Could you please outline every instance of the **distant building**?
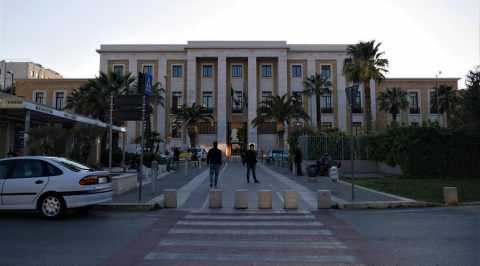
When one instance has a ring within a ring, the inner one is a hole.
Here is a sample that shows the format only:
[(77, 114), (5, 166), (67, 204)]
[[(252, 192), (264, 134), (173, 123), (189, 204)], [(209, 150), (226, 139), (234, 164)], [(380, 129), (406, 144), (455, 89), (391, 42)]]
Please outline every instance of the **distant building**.
[(59, 73), (53, 70), (44, 67), (40, 64), (32, 62), (8, 62), (4, 60), (0, 62), (0, 87), (2, 90), (11, 86), (13, 80), (22, 79), (59, 79), (64, 78)]
[(67, 98), (74, 90), (86, 85), (89, 79), (43, 79), (39, 80), (35, 79), (23, 79), (17, 80), (16, 78), (15, 85), (15, 94), (18, 96), (39, 104), (47, 105), (58, 110), (63, 110), (67, 103)]
[[(312, 44), (288, 44), (284, 41), (190, 41), (186, 44), (128, 45), (102, 45), (97, 51), (100, 55), (100, 71), (105, 72), (130, 73), (147, 72), (152, 74), (154, 80), (161, 83), (166, 92), (165, 108), (157, 107), (152, 127), (166, 137), (169, 146), (181, 146), (183, 142), (182, 132), (174, 122), (176, 113), (183, 104), (191, 105), (197, 103), (211, 110), (216, 123), (199, 125), (199, 144), (204, 147), (216, 140), (223, 149), (231, 150), (249, 143), (257, 144), (259, 149), (264, 150), (272, 149), (276, 142), (275, 124), (269, 122), (254, 128), (251, 123), (256, 116), (261, 101), (271, 95), (298, 95), (311, 118), (310, 125), (316, 126), (316, 105), (320, 104), (322, 112), (321, 121), (323, 127), (336, 128), (359, 135), (365, 126), (365, 105), (362, 84), (356, 100), (358, 108), (355, 107), (351, 129), (345, 87), (352, 85), (343, 74), (342, 70), (347, 54), (348, 45)], [(386, 88), (397, 87), (408, 91), (409, 108), (401, 114), (400, 121), (415, 125), (429, 120), (438, 121), (445, 126), (445, 120), (430, 107), (432, 94), (431, 90), (437, 85), (449, 85), (457, 89), (458, 78), (446, 79), (426, 78), (422, 79), (404, 78), (390, 78), (381, 83), (370, 82), (372, 121), (377, 128), (386, 127), (391, 115), (379, 111), (375, 95)], [(318, 104), (314, 97), (302, 95), (304, 78), (316, 73), (328, 77), (331, 82), (331, 93), (323, 95)], [(128, 122), (130, 150), (134, 152), (136, 145), (132, 142), (139, 133), (139, 123)], [(246, 132), (243, 143), (239, 143), (237, 132)]]

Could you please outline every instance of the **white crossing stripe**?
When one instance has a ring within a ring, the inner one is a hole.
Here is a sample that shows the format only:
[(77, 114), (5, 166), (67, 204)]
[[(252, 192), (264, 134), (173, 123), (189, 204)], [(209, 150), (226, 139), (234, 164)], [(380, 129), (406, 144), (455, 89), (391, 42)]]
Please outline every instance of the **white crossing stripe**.
[(205, 261), (244, 261), (267, 262), (274, 262), (283, 263), (287, 262), (304, 263), (356, 263), (355, 257), (345, 255), (305, 256), (267, 256), (269, 255), (262, 256), (242, 255), (230, 254), (226, 255), (220, 254), (208, 254), (186, 253), (164, 252), (151, 252), (144, 257), (145, 260), (192, 260), (196, 261), (200, 260)]
[(309, 242), (301, 241), (269, 241), (257, 240), (253, 241), (245, 240), (230, 241), (216, 240), (181, 240), (174, 239), (170, 240), (164, 240), (160, 241), (158, 245), (163, 247), (170, 246), (188, 246), (207, 247), (230, 248), (234, 248), (238, 249), (243, 248), (258, 248), (279, 249), (283, 248), (294, 249), (346, 249), (347, 247), (342, 243), (338, 241), (331, 240), (315, 241), (307, 241)]
[(322, 222), (314, 221), (296, 221), (292, 222), (280, 221), (195, 221), (197, 220), (183, 221), (183, 220), (176, 223), (179, 225), (185, 225), (208, 226), (278, 226), (301, 227), (312, 227), (323, 226)]
[(193, 234), (222, 235), (316, 235), (331, 236), (332, 234), (329, 230), (323, 229), (314, 230), (286, 229), (180, 229), (174, 228), (169, 230), (169, 234)]
[(314, 219), (316, 218), (312, 215), (277, 215), (279, 216), (271, 215), (201, 215), (191, 214), (185, 216), (185, 219), (194, 219), (196, 220), (201, 219), (224, 220), (301, 220)]

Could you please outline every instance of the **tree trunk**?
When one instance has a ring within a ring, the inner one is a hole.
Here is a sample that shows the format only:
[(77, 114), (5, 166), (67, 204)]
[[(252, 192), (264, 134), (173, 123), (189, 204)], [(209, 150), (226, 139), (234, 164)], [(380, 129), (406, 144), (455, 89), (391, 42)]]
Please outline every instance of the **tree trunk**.
[(320, 133), (322, 131), (321, 114), (321, 99), (319, 94), (316, 94), (316, 116), (317, 128)]
[(397, 121), (397, 115), (399, 114), (395, 113), (392, 113), (392, 120), (393, 118), (392, 123), (394, 125), (396, 125)]
[(363, 81), (365, 104), (365, 109), (364, 114), (365, 112), (366, 129), (366, 133), (369, 134), (371, 132), (372, 124), (371, 102), (371, 96), (370, 91), (369, 80), (367, 81)]
[(284, 139), (285, 127), (283, 122), (276, 122), (276, 129), (278, 136), (278, 142), (279, 140), (278, 147), (279, 149), (283, 149), (284, 141)]

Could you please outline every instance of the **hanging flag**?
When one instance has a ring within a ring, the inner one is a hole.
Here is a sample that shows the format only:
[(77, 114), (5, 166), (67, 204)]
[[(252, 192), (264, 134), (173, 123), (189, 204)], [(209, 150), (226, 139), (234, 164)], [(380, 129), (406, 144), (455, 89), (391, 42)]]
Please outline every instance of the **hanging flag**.
[(152, 96), (152, 75), (149, 73), (145, 73), (144, 76), (145, 83), (145, 87), (144, 94), (147, 96)]

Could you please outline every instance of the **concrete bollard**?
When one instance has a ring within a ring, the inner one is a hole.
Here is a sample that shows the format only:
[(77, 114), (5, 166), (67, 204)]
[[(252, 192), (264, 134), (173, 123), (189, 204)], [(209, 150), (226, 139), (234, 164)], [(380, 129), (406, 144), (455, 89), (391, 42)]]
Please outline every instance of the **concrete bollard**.
[(222, 190), (220, 189), (211, 189), (209, 192), (209, 208), (222, 208)]
[(247, 209), (248, 207), (248, 190), (241, 189), (235, 191), (235, 203), (234, 205), (236, 209)]
[(318, 209), (328, 209), (332, 207), (332, 203), (331, 194), (330, 190), (318, 190)]
[(258, 193), (258, 208), (261, 209), (272, 209), (272, 191), (270, 190), (259, 190)]
[(287, 209), (298, 209), (298, 193), (295, 191), (284, 191), (283, 196), (284, 194), (284, 208)]
[(167, 208), (177, 208), (177, 190), (175, 189), (165, 189), (164, 192), (164, 207)]
[(445, 204), (449, 205), (453, 205), (458, 204), (458, 195), (457, 188), (455, 187), (444, 187), (443, 190), (444, 200)]

